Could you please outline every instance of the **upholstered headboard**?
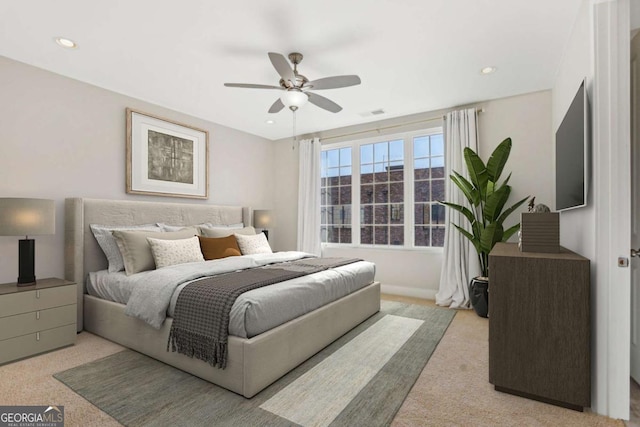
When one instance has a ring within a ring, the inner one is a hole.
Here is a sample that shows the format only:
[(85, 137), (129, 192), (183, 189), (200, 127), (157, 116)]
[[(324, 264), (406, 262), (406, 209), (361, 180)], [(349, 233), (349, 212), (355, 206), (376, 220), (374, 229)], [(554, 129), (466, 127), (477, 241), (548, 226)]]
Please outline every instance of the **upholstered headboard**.
[(68, 198), (65, 202), (65, 279), (76, 282), (78, 286), (78, 316), (77, 321), (78, 331), (83, 330), (83, 295), (85, 291), (85, 280), (89, 272), (106, 269), (108, 264), (105, 256), (90, 230), (90, 224), (111, 225), (133, 225), (162, 222), (173, 225), (192, 225), (207, 222), (222, 225), (234, 224), (242, 222), (246, 225), (252, 225), (252, 208), (235, 206), (220, 206), (199, 204), (152, 202), (73, 198)]

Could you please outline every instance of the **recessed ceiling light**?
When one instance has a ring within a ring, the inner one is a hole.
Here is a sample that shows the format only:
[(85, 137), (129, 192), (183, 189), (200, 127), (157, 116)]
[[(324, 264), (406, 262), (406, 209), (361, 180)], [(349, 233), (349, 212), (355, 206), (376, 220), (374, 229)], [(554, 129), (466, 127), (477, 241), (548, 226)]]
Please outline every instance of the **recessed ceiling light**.
[(488, 66), (481, 69), (481, 73), (487, 75), (485, 74), (490, 74), (495, 72), (497, 69), (497, 68), (492, 66)]
[(55, 37), (55, 42), (59, 45), (65, 48), (72, 49), (74, 49), (78, 47), (76, 43), (74, 41), (67, 38), (61, 37)]
[(266, 124), (273, 125), (271, 124), (275, 124), (275, 121), (273, 120), (266, 120)]

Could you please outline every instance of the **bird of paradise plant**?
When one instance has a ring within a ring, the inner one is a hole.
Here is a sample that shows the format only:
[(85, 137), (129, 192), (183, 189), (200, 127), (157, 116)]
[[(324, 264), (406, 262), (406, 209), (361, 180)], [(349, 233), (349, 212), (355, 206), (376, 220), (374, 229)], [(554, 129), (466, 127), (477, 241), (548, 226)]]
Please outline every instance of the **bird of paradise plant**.
[(451, 174), (450, 178), (462, 192), (468, 201), (471, 208), (450, 202), (442, 201), (440, 203), (463, 214), (470, 224), (470, 232), (458, 225), (452, 223), (463, 235), (469, 239), (477, 251), (483, 276), (488, 278), (488, 255), (497, 242), (506, 241), (520, 229), (520, 222), (504, 231), (503, 222), (530, 197), (528, 196), (520, 200), (504, 211), (502, 211), (511, 193), (511, 187), (508, 183), (512, 173), (499, 185), (498, 182), (509, 157), (512, 145), (512, 138), (507, 138), (495, 148), (486, 165), (471, 148), (465, 148), (463, 153), (469, 176), (469, 180), (456, 171)]

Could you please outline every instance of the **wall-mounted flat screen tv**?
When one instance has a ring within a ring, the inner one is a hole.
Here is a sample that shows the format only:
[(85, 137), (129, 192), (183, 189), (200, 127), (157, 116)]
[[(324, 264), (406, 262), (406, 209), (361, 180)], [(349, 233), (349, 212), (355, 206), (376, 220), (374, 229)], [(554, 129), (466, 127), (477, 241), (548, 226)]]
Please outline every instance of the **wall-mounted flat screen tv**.
[(555, 143), (556, 197), (556, 210), (561, 211), (587, 206), (588, 164), (589, 137), (588, 126), (588, 101), (585, 86), (585, 81), (583, 80), (564, 117), (556, 133)]

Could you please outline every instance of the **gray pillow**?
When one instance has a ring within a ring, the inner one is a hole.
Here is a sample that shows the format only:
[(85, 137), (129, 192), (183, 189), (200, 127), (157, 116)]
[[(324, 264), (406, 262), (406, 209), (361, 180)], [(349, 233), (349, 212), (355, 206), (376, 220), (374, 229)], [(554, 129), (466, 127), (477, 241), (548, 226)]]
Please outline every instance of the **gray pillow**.
[(217, 238), (227, 237), (234, 234), (249, 235), (255, 235), (256, 233), (255, 228), (251, 226), (246, 227), (242, 228), (235, 229), (237, 228), (203, 227), (199, 227), (200, 232), (202, 236), (206, 237)]
[(111, 226), (91, 224), (90, 228), (96, 240), (103, 251), (108, 261), (108, 271), (112, 273), (124, 270), (124, 264), (123, 259), (115, 239), (112, 235), (112, 231), (120, 230), (118, 231), (135, 230), (143, 231), (162, 232), (161, 228), (155, 224), (151, 224), (124, 226)]
[(180, 231), (159, 233), (144, 231), (114, 231), (113, 235), (121, 252), (124, 263), (126, 274), (129, 275), (148, 270), (152, 270), (156, 268), (151, 248), (147, 240), (147, 237), (166, 240), (175, 240), (188, 238), (197, 235), (197, 230), (194, 228), (186, 228)]

